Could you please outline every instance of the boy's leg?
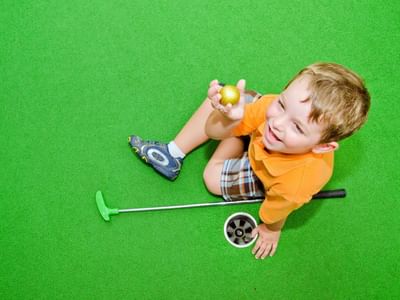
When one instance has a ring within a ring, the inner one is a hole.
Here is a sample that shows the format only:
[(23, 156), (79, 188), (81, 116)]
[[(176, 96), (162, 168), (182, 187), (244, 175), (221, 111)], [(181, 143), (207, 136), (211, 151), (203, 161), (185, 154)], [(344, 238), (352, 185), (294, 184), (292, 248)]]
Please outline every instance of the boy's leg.
[[(205, 100), (180, 131), (177, 135), (174, 140), (167, 144), (154, 141), (143, 141), (139, 136), (132, 135), (128, 138), (128, 142), (137, 155), (153, 167), (157, 171), (168, 179), (173, 180), (178, 176), (185, 156), (187, 154), (205, 142), (209, 139), (205, 132), (205, 125), (209, 115), (214, 109), (211, 104), (210, 100), (207, 97)], [(246, 99), (246, 102), (251, 102), (260, 97), (260, 94), (252, 91), (246, 91), (245, 95)]]
[(177, 135), (173, 141), (185, 155), (208, 140), (209, 138), (205, 132), (205, 127), (207, 119), (210, 114), (214, 109), (211, 104), (210, 100), (207, 97), (202, 104), (187, 122)]
[(157, 142), (159, 141), (143, 141), (139, 136), (131, 135), (128, 139), (128, 141), (135, 153), (147, 163), (151, 165), (155, 170), (170, 180), (174, 180), (179, 174), (185, 155), (209, 139), (205, 132), (205, 125), (209, 115), (214, 110), (210, 101), (207, 97), (202, 104), (187, 122), (175, 138), (175, 139), (168, 144)]
[(204, 171), (203, 176), (204, 182), (208, 190), (212, 193), (216, 195), (222, 195), (220, 183), (221, 175), (225, 160), (235, 158), (239, 158), (243, 155), (244, 149), (244, 143), (242, 139), (237, 137), (232, 137), (221, 141), (214, 153), (210, 159)]

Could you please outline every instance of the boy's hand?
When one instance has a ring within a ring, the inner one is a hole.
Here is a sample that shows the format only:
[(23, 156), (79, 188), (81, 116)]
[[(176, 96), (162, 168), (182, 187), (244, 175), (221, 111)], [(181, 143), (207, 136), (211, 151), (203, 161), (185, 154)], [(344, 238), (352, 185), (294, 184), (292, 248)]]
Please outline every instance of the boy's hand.
[(234, 121), (243, 119), (244, 109), (244, 103), (245, 105), (244, 94), (245, 86), (246, 82), (242, 79), (243, 80), (239, 80), (236, 86), (240, 92), (240, 99), (238, 103), (234, 105), (228, 104), (225, 106), (220, 103), (221, 97), (219, 93), (222, 87), (219, 85), (218, 80), (213, 80), (210, 85), (208, 92), (208, 97), (211, 101), (212, 106), (219, 111), (228, 118)]
[(252, 232), (252, 237), (259, 235), (255, 246), (252, 251), (253, 254), (255, 254), (256, 259), (263, 259), (267, 256), (273, 256), (277, 248), (280, 237), (281, 231), (273, 231), (267, 228), (266, 224), (262, 223), (255, 228)]

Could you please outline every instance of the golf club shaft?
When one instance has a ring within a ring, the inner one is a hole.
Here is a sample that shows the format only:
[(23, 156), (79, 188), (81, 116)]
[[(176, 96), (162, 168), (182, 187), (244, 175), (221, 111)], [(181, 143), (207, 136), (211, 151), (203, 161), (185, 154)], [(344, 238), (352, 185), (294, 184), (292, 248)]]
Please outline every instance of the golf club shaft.
[[(139, 212), (148, 211), (171, 210), (176, 209), (191, 208), (204, 207), (221, 206), (234, 205), (245, 204), (260, 203), (265, 200), (263, 199), (246, 200), (232, 201), (212, 202), (208, 203), (190, 204), (179, 205), (167, 206), (154, 207), (144, 208), (138, 208), (118, 209), (119, 214), (120, 213)], [(343, 189), (334, 190), (322, 191), (314, 195), (312, 199), (340, 198), (345, 197), (347, 192)]]
[(208, 207), (215, 206), (222, 206), (231, 205), (244, 204), (259, 203), (263, 201), (265, 199), (256, 199), (254, 200), (248, 200), (234, 201), (212, 202), (208, 203), (190, 204), (179, 205), (167, 206), (154, 207), (144, 208), (140, 208), (120, 209), (117, 210), (121, 213), (128, 212), (152, 211), (180, 209), (187, 208)]

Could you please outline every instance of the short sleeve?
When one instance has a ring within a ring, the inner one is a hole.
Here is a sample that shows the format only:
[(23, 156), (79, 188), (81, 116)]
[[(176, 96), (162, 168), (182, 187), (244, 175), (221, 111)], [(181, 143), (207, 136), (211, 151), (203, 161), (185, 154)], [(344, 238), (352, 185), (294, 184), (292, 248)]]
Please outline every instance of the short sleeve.
[(304, 204), (300, 203), (296, 203), (288, 200), (280, 196), (274, 195), (276, 196), (267, 196), (261, 206), (259, 211), (259, 215), (261, 219), (264, 223), (269, 224), (275, 223), (281, 220), (286, 218), (290, 213), (299, 208)]

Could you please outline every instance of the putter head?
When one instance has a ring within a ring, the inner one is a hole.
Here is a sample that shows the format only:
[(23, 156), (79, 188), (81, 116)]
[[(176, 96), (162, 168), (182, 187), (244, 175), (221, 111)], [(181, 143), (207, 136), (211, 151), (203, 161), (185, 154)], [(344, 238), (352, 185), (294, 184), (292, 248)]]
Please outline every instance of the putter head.
[(105, 221), (110, 221), (110, 217), (111, 215), (115, 215), (119, 213), (118, 209), (113, 209), (106, 206), (103, 196), (101, 191), (97, 191), (96, 196), (96, 201), (97, 207), (101, 215)]

